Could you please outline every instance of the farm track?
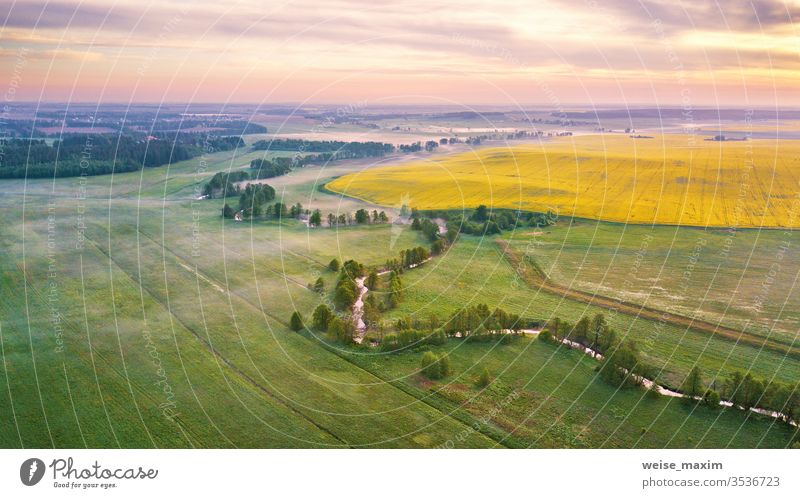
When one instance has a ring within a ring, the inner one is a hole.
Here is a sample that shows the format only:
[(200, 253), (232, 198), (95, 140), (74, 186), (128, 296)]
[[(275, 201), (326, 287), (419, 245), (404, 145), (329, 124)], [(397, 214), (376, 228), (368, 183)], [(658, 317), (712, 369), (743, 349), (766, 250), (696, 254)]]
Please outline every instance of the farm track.
[(800, 360), (800, 348), (787, 344), (780, 340), (772, 339), (673, 313), (618, 299), (574, 289), (552, 282), (534, 263), (523, 260), (510, 246), (507, 241), (496, 239), (495, 241), (502, 255), (521, 279), (532, 288), (537, 289), (569, 299), (586, 303), (624, 314), (670, 324), (679, 328), (690, 329), (735, 342), (737, 344), (744, 344), (758, 348), (764, 348)]

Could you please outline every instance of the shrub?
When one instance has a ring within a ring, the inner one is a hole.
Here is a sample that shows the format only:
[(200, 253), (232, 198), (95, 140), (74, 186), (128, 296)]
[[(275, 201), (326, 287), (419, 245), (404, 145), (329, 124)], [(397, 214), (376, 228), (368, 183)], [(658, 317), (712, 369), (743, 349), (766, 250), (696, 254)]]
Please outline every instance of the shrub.
[(711, 408), (719, 408), (720, 404), (720, 396), (718, 392), (710, 389), (705, 392), (704, 401), (707, 406)]
[(291, 316), (290, 321), (290, 328), (296, 332), (302, 330), (304, 326), (301, 315), (296, 311), (294, 311)]
[(539, 340), (541, 340), (550, 343), (554, 342), (554, 338), (552, 334), (549, 329), (545, 329), (540, 332), (538, 336)]
[(436, 329), (427, 339), (428, 344), (433, 345), (444, 345), (446, 342), (446, 335), (442, 329)]
[(440, 377), (444, 377), (448, 376), (451, 372), (451, 366), (449, 358), (447, 355), (442, 355), (439, 360), (439, 365)]
[(491, 378), (488, 369), (484, 368), (475, 383), (476, 386), (480, 388), (484, 388), (488, 386), (491, 382)]
[(429, 351), (424, 353), (421, 362), (421, 370), (423, 374), (430, 379), (437, 379), (441, 378), (441, 371), (439, 361), (440, 357), (433, 352)]
[(389, 333), (382, 338), (381, 345), (381, 350), (384, 352), (392, 352), (396, 351), (400, 348), (397, 335), (393, 333)]
[(340, 264), (338, 260), (335, 258), (329, 262), (328, 267), (331, 271), (336, 272), (338, 272), (340, 268)]

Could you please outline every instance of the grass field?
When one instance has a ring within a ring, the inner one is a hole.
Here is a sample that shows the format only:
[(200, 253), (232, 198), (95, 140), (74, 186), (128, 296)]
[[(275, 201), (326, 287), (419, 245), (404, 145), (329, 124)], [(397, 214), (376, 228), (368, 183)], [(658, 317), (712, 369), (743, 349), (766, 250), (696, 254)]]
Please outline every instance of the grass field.
[(537, 146), (479, 149), (471, 152), (401, 165), (375, 168), (341, 177), (326, 186), (333, 191), (379, 204), (394, 205), (402, 198), (407, 198), (409, 206), (421, 209), (458, 209), (473, 208), (481, 204), (496, 208), (509, 208), (543, 212), (550, 209), (563, 217), (578, 217), (626, 223), (678, 225), (709, 227), (800, 227), (800, 143), (791, 140), (707, 141), (698, 136), (662, 135), (647, 139), (633, 139), (619, 134), (557, 138)]
[[(578, 448), (602, 448), (785, 447), (794, 434), (792, 429), (769, 418), (756, 415), (745, 416), (741, 411), (729, 409), (717, 410), (685, 403), (673, 398), (648, 396), (643, 390), (618, 389), (601, 381), (594, 370), (598, 363), (583, 354), (528, 338), (520, 338), (508, 345), (490, 345), (450, 341), (447, 345), (433, 348), (438, 353), (448, 353), (454, 372), (445, 380), (431, 381), (419, 374), (420, 353), (412, 352), (375, 358), (358, 357), (354, 360), (396, 382), (402, 382), (428, 399), (429, 403), (445, 407), (455, 414), (465, 413), (479, 419), (481, 431), (492, 428), (503, 434), (502, 442), (513, 447)], [(485, 390), (475, 387), (475, 380), (484, 367), (490, 371), (492, 382)]]
[[(452, 444), (457, 447), (687, 446), (782, 447), (791, 439), (786, 427), (738, 411), (694, 412), (667, 399), (642, 400), (640, 390), (617, 392), (594, 379), (592, 360), (525, 339), (503, 348), (450, 341), (456, 375), (442, 384), (427, 384), (414, 374), (420, 358), (417, 353), (389, 356), (362, 350), (332, 349), (313, 334), (291, 332), (287, 325), (291, 312), (298, 309), (306, 319), (323, 298), (306, 287), (320, 275), (331, 288), (337, 276), (325, 268), (330, 258), (352, 259), (376, 268), (399, 251), (428, 242), (406, 226), (356, 226), (310, 230), (297, 221), (223, 222), (220, 200), (195, 201), (199, 186), (217, 171), (244, 167), (260, 153), (219, 153), (166, 167), (105, 177), (3, 182), (0, 235), (0, 386), (0, 447), (432, 447)], [(404, 275), (406, 299), (386, 317), (448, 315), (460, 306), (486, 302), (541, 320), (556, 316), (573, 319), (602, 309), (528, 287), (518, 279), (493, 240), (464, 236), (444, 255)], [(663, 369), (661, 379), (674, 386), (696, 362), (709, 377), (738, 368), (785, 381), (800, 378), (800, 363), (771, 352), (644, 319), (620, 315), (608, 316), (614, 327), (640, 342), (645, 355)], [(352, 211), (365, 205), (360, 201), (320, 191), (319, 184), (370, 166), (355, 162), (328, 168), (310, 167), (270, 181), (283, 201), (333, 211)], [(589, 234), (558, 224), (547, 241), (573, 247), (575, 259)], [(478, 365), (486, 365), (501, 380), (471, 402), (471, 377)], [(560, 281), (552, 251), (535, 252)], [(509, 412), (494, 410), (511, 391), (519, 394)], [(529, 234), (504, 234), (514, 244), (524, 244)], [(657, 237), (667, 237), (668, 227), (657, 227)]]
[[(464, 427), (458, 422), (286, 328), (289, 314), (296, 308), (309, 314), (320, 298), (305, 288), (331, 258), (354, 253), (365, 233), (326, 231), (331, 240), (308, 249), (308, 231), (295, 221), (288, 227), (271, 222), (258, 227), (221, 221), (217, 201), (193, 202), (188, 180), (181, 178), (173, 188), (165, 168), (114, 176), (114, 183), (124, 186), (118, 197), (108, 197), (110, 178), (88, 178), (88, 197), (79, 204), (75, 197), (78, 179), (7, 184), (8, 194), (3, 197), (2, 258), (2, 384), (9, 386), (0, 396), (3, 425), (0, 437), (2, 447), (158, 447), (434, 446)], [(141, 180), (143, 189), (170, 192), (166, 205), (155, 195), (137, 196), (135, 187)], [(495, 444), (477, 433), (463, 445), (480, 447)], [(363, 259), (375, 265), (386, 249), (376, 245), (374, 259), (362, 251)], [(77, 222), (86, 225), (84, 243), (78, 248)], [(229, 160), (221, 155), (208, 162), (226, 169)], [(192, 163), (175, 168), (191, 172)]]
[(417, 270), (407, 273), (404, 279), (406, 294), (404, 302), (389, 314), (394, 317), (414, 316), (424, 319), (430, 315), (447, 316), (460, 307), (482, 303), (503, 308), (528, 317), (544, 321), (557, 317), (575, 322), (583, 316), (604, 313), (613, 327), (625, 337), (636, 342), (649, 361), (660, 369), (660, 381), (677, 388), (692, 366), (699, 365), (709, 378), (723, 378), (732, 370), (749, 370), (757, 377), (778, 379), (794, 383), (800, 374), (800, 362), (782, 353), (758, 346), (714, 336), (690, 327), (677, 326), (665, 321), (648, 319), (642, 316), (614, 313), (603, 307), (563, 297), (526, 284), (518, 278), (513, 267), (503, 256), (493, 239), (468, 236), (462, 236), (446, 255)]
[(800, 276), (800, 261), (790, 255), (800, 233), (796, 231), (764, 230), (729, 231), (634, 225), (621, 226), (617, 224), (573, 219), (545, 230), (526, 229), (508, 233), (504, 238), (517, 253), (529, 255), (551, 280), (569, 288), (611, 297), (722, 325), (766, 337), (793, 341), (800, 326), (800, 301), (797, 287)]

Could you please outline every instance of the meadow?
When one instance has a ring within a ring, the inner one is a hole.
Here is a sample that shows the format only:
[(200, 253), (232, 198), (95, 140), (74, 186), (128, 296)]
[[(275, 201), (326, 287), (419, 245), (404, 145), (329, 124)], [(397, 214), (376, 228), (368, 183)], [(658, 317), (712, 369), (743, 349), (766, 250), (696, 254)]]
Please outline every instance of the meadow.
[[(694, 409), (670, 400), (645, 398), (640, 390), (617, 391), (597, 379), (591, 358), (525, 338), (503, 347), (453, 341), (433, 349), (452, 352), (455, 376), (433, 384), (417, 374), (420, 352), (388, 355), (367, 349), (332, 344), (318, 334), (290, 331), (289, 316), (297, 309), (308, 320), (314, 307), (327, 300), (337, 275), (326, 268), (330, 259), (355, 259), (375, 269), (402, 250), (429, 243), (406, 225), (375, 225), (309, 229), (297, 220), (233, 222), (219, 216), (223, 200), (197, 200), (201, 185), (216, 172), (243, 168), (262, 153), (224, 152), (172, 165), (112, 176), (3, 182), (0, 266), (0, 385), (1, 447), (622, 447), (639, 446), (784, 447), (793, 439), (787, 426), (735, 410)], [(468, 304), (487, 303), (542, 321), (557, 316), (570, 320), (607, 310), (527, 286), (502, 255), (494, 238), (463, 236), (444, 254), (404, 275), (405, 299), (384, 318), (442, 316)], [(791, 381), (800, 377), (800, 363), (777, 353), (642, 318), (619, 314), (608, 316), (610, 324), (641, 344), (643, 353), (661, 369), (660, 381), (676, 386), (695, 363), (701, 365), (708, 379), (744, 368), (759, 376)], [(270, 180), (282, 202), (330, 211), (352, 211), (366, 204), (319, 188), (334, 178), (370, 169), (370, 162), (356, 162), (310, 167)], [(573, 247), (576, 259), (587, 244), (569, 224), (553, 226), (546, 242)], [(478, 368), (486, 366), (497, 380), (482, 393), (470, 385)], [(534, 252), (560, 282), (552, 251)], [(528, 244), (531, 233), (520, 231), (501, 235), (512, 244)], [(329, 292), (320, 295), (307, 287), (321, 276)], [(668, 237), (669, 227), (657, 227), (658, 237)]]
[(781, 338), (791, 343), (800, 325), (800, 302), (796, 297), (796, 287), (800, 272), (800, 260), (793, 256), (792, 248), (800, 234), (796, 231), (770, 230), (728, 230), (617, 224), (574, 219), (543, 230), (523, 229), (508, 233), (504, 238), (516, 252), (529, 255), (550, 280), (570, 288), (614, 298), (753, 333), (765, 338)]
[[(330, 241), (308, 248), (308, 230), (297, 222), (265, 224), (260, 227), (221, 221), (219, 201), (193, 201), (193, 173), (201, 164), (201, 158), (172, 169), (181, 173), (174, 183), (166, 168), (109, 177), (44, 182), (9, 183), (1, 205), (6, 222), (2, 228), (2, 383), (9, 386), (0, 399), (3, 423), (0, 439), (2, 447), (210, 447), (381, 446), (424, 447), (434, 445), (461, 430), (463, 425), (315, 344), (313, 340), (288, 330), (287, 323), (292, 309), (311, 310), (321, 298), (304, 286), (323, 271), (328, 260), (356, 251), (365, 233), (329, 231)], [(229, 154), (209, 156), (204, 174), (231, 166)], [(480, 448), (494, 443), (477, 434), (463, 444)], [(387, 245), (392, 233), (385, 226)]]
[(392, 205), (402, 198), (408, 199), (408, 205), (420, 209), (468, 209), (481, 205), (541, 212), (552, 211), (564, 218), (576, 217), (625, 223), (737, 228), (800, 228), (800, 178), (797, 174), (800, 163), (800, 143), (790, 140), (711, 141), (695, 135), (658, 135), (648, 138), (635, 138), (614, 134), (554, 138), (535, 145), (482, 149), (395, 166), (374, 168), (338, 178), (327, 185), (330, 190), (377, 204)]
[[(403, 383), (429, 403), (458, 416), (467, 416), (478, 420), (479, 424), (466, 433), (496, 431), (502, 444), (512, 447), (571, 448), (785, 448), (796, 431), (767, 417), (746, 414), (736, 409), (714, 409), (673, 398), (649, 395), (643, 390), (619, 389), (600, 380), (595, 371), (596, 361), (578, 352), (522, 336), (509, 344), (480, 344), (451, 341), (446, 345), (431, 348), (438, 354), (446, 354), (451, 361), (452, 373), (444, 379), (432, 381), (419, 373), (420, 353), (411, 352), (374, 358), (359, 356), (352, 360), (396, 383)], [(491, 383), (485, 389), (475, 383), (484, 368), (490, 372)], [(458, 444), (460, 434), (444, 443)]]

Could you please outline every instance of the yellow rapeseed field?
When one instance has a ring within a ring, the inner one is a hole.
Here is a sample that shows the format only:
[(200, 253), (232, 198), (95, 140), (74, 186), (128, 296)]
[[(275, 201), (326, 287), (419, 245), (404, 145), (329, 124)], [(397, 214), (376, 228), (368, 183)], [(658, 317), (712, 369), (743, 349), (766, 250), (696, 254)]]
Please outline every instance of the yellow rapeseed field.
[(632, 223), (727, 227), (800, 227), (800, 140), (705, 141), (703, 136), (667, 135), (636, 139), (621, 135), (593, 135), (556, 139), (545, 144), (483, 149), (394, 166), (378, 167), (337, 178), (326, 186), (332, 191), (384, 205), (397, 206), (403, 203), (419, 209), (451, 209), (472, 208), (482, 204), (498, 208), (512, 208), (533, 211), (553, 210), (560, 215)]

